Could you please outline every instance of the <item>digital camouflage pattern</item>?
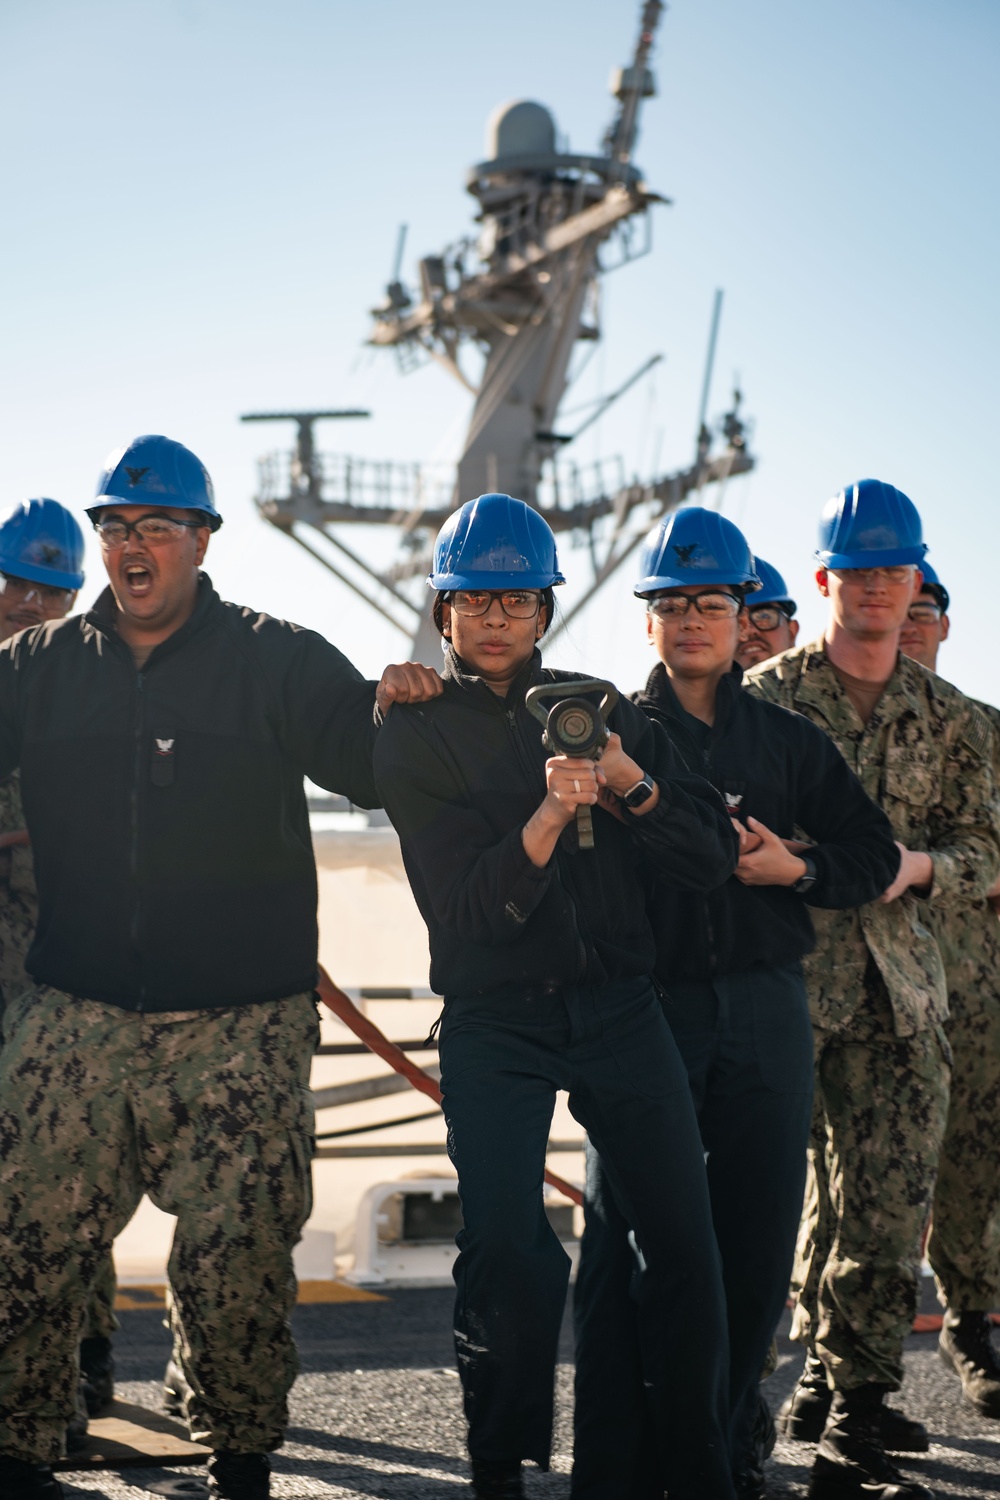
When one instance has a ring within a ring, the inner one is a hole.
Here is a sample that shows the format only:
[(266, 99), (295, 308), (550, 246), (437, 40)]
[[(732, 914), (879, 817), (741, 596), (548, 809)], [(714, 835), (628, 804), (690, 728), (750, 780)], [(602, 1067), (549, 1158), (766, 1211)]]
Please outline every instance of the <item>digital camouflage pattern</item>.
[(906, 1039), (897, 1036), (885, 991), (866, 1016), (858, 1016), (846, 1034), (815, 1030), (816, 1094), (805, 1206), (799, 1233), (793, 1279), (796, 1302), (791, 1336), (818, 1352), (836, 1389), (848, 1390), (871, 1382), (900, 1387), (903, 1343), (918, 1308), (922, 1235), (948, 1108), (947, 1044), (941, 1027)]
[[(946, 1027), (954, 1058), (951, 1098), (934, 1199), (928, 1257), (935, 1272), (939, 1294), (946, 1306), (958, 1311), (1000, 1310), (1000, 916), (989, 902), (977, 901), (935, 925), (948, 979), (950, 1016)], [(990, 705), (978, 704), (992, 724), (994, 776), (1000, 788), (1000, 711)]]
[[(887, 813), (897, 838), (909, 848), (929, 852), (935, 868), (930, 910), (952, 913), (971, 902), (982, 899), (1000, 871), (1000, 808), (997, 804), (991, 760), (991, 726), (981, 710), (955, 688), (910, 659), (902, 656), (867, 726), (863, 724), (819, 642), (787, 652), (751, 670), (745, 680), (748, 691), (812, 718), (833, 740), (869, 794)], [(874, 959), (890, 998), (897, 1036), (909, 1036), (942, 1023), (947, 1015), (947, 985), (938, 945), (924, 921), (925, 906), (908, 894), (887, 906), (876, 903), (842, 912), (811, 910), (818, 945), (805, 964), (814, 1024), (826, 1029), (841, 1027), (867, 1007), (869, 958)]]
[(944, 963), (928, 922), (948, 921), (985, 895), (1000, 870), (1000, 817), (992, 768), (990, 724), (979, 708), (952, 686), (902, 656), (866, 727), (832, 668), (821, 641), (786, 653), (748, 673), (747, 690), (808, 716), (832, 738), (907, 848), (930, 852), (935, 869), (931, 898), (924, 904), (908, 894), (888, 905), (874, 903), (842, 913), (811, 910), (818, 947), (805, 963), (816, 1041), (816, 1096), (808, 1188), (793, 1277), (797, 1303), (792, 1335), (816, 1349), (835, 1387), (847, 1390), (869, 1382), (899, 1385), (903, 1340), (911, 1325), (919, 1288), (920, 1242), (934, 1185), (948, 1110), (950, 1050), (945, 1032), (948, 994)]
[[(24, 967), (24, 960), (34, 934), (38, 908), (33, 865), (30, 847), (14, 846), (0, 849), (0, 1015), (6, 1000), (12, 999), (32, 983)], [(24, 831), (25, 819), (21, 800), (19, 776), (17, 772), (0, 781), (0, 835)]]
[[(34, 933), (38, 907), (31, 847), (16, 845), (0, 850), (0, 1023), (7, 998), (13, 999), (33, 984), (25, 968), (25, 959)], [(113, 1259), (110, 1251), (101, 1265), (91, 1290), (82, 1337), (110, 1337), (119, 1325), (114, 1313), (116, 1283)], [(25, 819), (21, 800), (19, 773), (0, 781), (0, 835), (25, 830)]]
[(168, 1273), (185, 1381), (191, 1389), (192, 1436), (214, 1448), (263, 1452), (281, 1445), (287, 1417), (286, 1397), (298, 1367), (288, 1319), (296, 1296), (291, 1253), (310, 1210), (313, 1111), (308, 1072), (319, 1034), (313, 995), (299, 994), (276, 1004), (142, 1015), (37, 986), (7, 1007), (0, 1061), (0, 1437), (0, 1451), (30, 1462), (50, 1462), (62, 1453), (65, 1423), (73, 1408), (77, 1349), (88, 1290), (112, 1241), (133, 1213), (143, 1192), (177, 1220)]

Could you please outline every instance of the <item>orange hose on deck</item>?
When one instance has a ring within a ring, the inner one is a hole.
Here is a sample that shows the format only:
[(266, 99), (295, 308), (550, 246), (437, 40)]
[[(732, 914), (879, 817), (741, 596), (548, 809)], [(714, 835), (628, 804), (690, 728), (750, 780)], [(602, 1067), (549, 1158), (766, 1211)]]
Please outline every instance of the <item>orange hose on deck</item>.
[[(332, 980), (324, 968), (320, 965), (317, 989), (320, 999), (373, 1052), (384, 1060), (416, 1089), (440, 1104), (442, 1095), (439, 1084), (384, 1035), (376, 1025), (361, 1013), (351, 1000)], [(580, 1190), (547, 1169), (543, 1175), (547, 1183), (575, 1203), (581, 1206), (583, 1200)]]

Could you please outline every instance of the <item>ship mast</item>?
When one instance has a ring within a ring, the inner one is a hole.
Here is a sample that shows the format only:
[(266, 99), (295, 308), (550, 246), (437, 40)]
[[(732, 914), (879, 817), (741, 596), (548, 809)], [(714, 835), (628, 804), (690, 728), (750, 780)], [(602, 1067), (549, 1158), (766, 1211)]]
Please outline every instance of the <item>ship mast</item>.
[[(650, 250), (651, 207), (669, 201), (648, 189), (633, 159), (642, 105), (657, 92), (649, 61), (663, 3), (645, 0), (630, 64), (611, 75), (617, 109), (597, 155), (560, 150), (552, 114), (540, 103), (520, 100), (497, 109), (487, 126), (487, 158), (470, 168), (465, 185), (477, 204), (477, 233), (418, 261), (419, 291), (411, 291), (401, 279), (405, 229), (401, 231), (386, 297), (374, 310), (370, 344), (395, 350), (404, 372), (432, 358), (476, 398), (457, 468), (440, 475), (416, 465), (373, 462), (320, 454), (313, 443), (312, 422), (335, 413), (279, 413), (299, 424), (296, 454), (263, 459), (257, 502), (261, 512), (412, 638), (417, 657), (437, 661), (438, 645), (428, 626), (426, 577), (432, 536), (457, 504), (482, 492), (504, 490), (538, 507), (555, 530), (587, 542), (593, 567), (588, 600), (633, 549), (656, 515), (679, 504), (691, 491), (752, 469), (737, 402), (722, 424), (728, 446), (713, 458), (710, 431), (702, 424), (694, 465), (682, 472), (624, 483), (624, 471), (597, 470), (589, 476), (572, 463), (571, 444), (589, 422), (567, 435), (556, 428), (576, 346), (599, 338), (599, 278)], [(397, 529), (398, 551), (389, 566), (371, 564), (345, 543), (341, 528), (351, 522), (386, 525)], [(599, 406), (598, 416), (657, 361), (655, 356)]]

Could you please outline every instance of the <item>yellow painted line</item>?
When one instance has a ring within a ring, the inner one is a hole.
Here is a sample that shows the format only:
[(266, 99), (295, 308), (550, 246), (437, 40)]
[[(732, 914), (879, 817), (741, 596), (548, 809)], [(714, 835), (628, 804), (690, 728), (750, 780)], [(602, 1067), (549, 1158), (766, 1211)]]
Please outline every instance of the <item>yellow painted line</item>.
[(307, 1280), (298, 1282), (298, 1292), (297, 1301), (301, 1304), (368, 1302), (383, 1302), (390, 1299), (382, 1295), (340, 1281), (330, 1280)]
[(131, 1310), (155, 1308), (163, 1308), (165, 1304), (165, 1285), (133, 1285), (119, 1286), (116, 1292), (114, 1304), (115, 1310)]
[[(388, 1301), (385, 1296), (336, 1280), (303, 1280), (298, 1283), (297, 1303), (302, 1304), (358, 1303)], [(115, 1299), (115, 1310), (161, 1309), (165, 1307), (165, 1285), (161, 1284), (119, 1286)]]

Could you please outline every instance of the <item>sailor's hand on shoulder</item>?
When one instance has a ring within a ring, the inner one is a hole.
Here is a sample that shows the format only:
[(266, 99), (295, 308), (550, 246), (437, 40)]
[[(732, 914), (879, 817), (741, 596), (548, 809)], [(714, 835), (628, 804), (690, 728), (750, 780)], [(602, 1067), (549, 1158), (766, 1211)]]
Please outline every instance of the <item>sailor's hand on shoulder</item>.
[(394, 703), (419, 703), (435, 698), (443, 692), (443, 681), (436, 670), (413, 661), (400, 664), (391, 664), (385, 668), (376, 689), (376, 701), (383, 716), (389, 711)]

